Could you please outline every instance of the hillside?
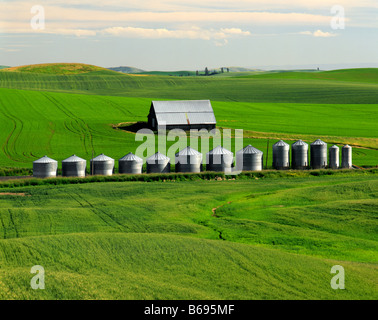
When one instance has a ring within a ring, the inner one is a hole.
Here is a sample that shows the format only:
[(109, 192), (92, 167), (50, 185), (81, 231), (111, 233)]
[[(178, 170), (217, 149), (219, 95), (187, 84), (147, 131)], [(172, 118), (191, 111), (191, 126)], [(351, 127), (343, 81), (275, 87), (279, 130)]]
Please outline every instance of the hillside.
[[(338, 79), (312, 78), (319, 77), (324, 73), (285, 73), (265, 74), (242, 77), (180, 77), (158, 76), (136, 76), (123, 74), (109, 70), (78, 74), (61, 74), (22, 72), (12, 72), (0, 71), (0, 88), (7, 88), (31, 90), (56, 91), (71, 93), (78, 93), (135, 97), (144, 97), (154, 99), (208, 99), (216, 101), (243, 102), (321, 103), (330, 104), (378, 104), (378, 79), (374, 76), (376, 70), (372, 68), (370, 82), (365, 81), (364, 73), (348, 71), (342, 72), (349, 81), (342, 81)], [(325, 77), (329, 76), (329, 72), (324, 72)], [(307, 80), (302, 77), (309, 77)]]
[[(375, 172), (352, 172), (333, 176), (291, 177), (289, 173), (279, 179), (275, 178), (230, 181), (142, 182), (116, 182), (0, 189), (0, 256), (0, 299), (258, 299), (377, 299), (375, 280), (377, 276), (377, 223), (375, 216), (377, 202), (378, 182)], [(48, 278), (46, 289), (33, 292), (30, 288), (30, 267), (36, 264), (44, 266)], [(347, 276), (346, 290), (333, 290), (330, 286), (332, 265), (343, 265)]]
[[(146, 121), (151, 101), (151, 98), (138, 98), (72, 94), (8, 89), (0, 89), (0, 140), (4, 141), (0, 150), (0, 166), (31, 167), (33, 160), (46, 154), (58, 160), (63, 160), (74, 153), (87, 159), (91, 158), (92, 150), (97, 154), (104, 153), (116, 159), (120, 158), (129, 152), (134, 152), (140, 143), (135, 142), (135, 133), (120, 130), (116, 130), (112, 127), (122, 122), (134, 123), (140, 121)], [(244, 145), (249, 143), (266, 152), (267, 141), (270, 137), (270, 145), (281, 139), (285, 139), (290, 144), (300, 138), (310, 143), (319, 138), (331, 144), (336, 143), (341, 146), (346, 143), (363, 148), (353, 150), (353, 163), (360, 166), (378, 165), (378, 140), (375, 135), (377, 106), (365, 104), (362, 110), (360, 105), (324, 104), (255, 103), (211, 101), (219, 127), (244, 128)], [(337, 118), (337, 121), (323, 121), (329, 118)], [(253, 117), (246, 117), (245, 114), (253, 114)], [(269, 167), (272, 159), (270, 155)], [(168, 146), (174, 143), (169, 141)]]
[(357, 68), (355, 69), (347, 69), (327, 71), (317, 72), (308, 72), (304, 71), (298, 72), (299, 71), (284, 72), (280, 71), (267, 73), (263, 73), (256, 75), (247, 76), (247, 77), (254, 78), (258, 77), (261, 79), (292, 79), (315, 80), (320, 80), (353, 82), (370, 83), (378, 84), (378, 68), (369, 68), (361, 69)]
[(64, 75), (81, 74), (85, 74), (95, 72), (100, 72), (111, 73), (107, 69), (91, 65), (78, 63), (52, 63), (48, 64), (41, 64), (21, 66), (8, 68), (1, 70), (4, 72), (15, 72), (26, 73), (43, 74)]
[(107, 69), (118, 72), (129, 74), (136, 74), (141, 73), (146, 71), (138, 68), (125, 66), (121, 66), (119, 67), (113, 67), (107, 68)]

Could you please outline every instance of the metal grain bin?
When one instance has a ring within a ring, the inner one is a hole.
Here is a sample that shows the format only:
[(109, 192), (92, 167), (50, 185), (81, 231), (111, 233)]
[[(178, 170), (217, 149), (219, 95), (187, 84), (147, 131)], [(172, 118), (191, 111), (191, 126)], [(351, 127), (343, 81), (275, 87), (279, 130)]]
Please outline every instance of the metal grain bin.
[(318, 138), (317, 140), (312, 143), (311, 146), (311, 166), (313, 169), (317, 169), (326, 168), (327, 166), (327, 144)]
[(95, 158), (90, 160), (90, 173), (94, 175), (99, 175), (110, 176), (113, 174), (114, 170), (114, 159), (111, 158), (103, 154), (101, 154)]
[(333, 145), (333, 146), (329, 148), (329, 167), (333, 169), (338, 169), (339, 167), (339, 147), (335, 145)]
[(72, 156), (62, 161), (62, 175), (66, 177), (85, 177), (86, 173), (86, 171), (87, 161), (75, 155)]
[(255, 148), (251, 145), (249, 145), (244, 148), (236, 153), (236, 163), (238, 170), (245, 171), (261, 171), (263, 168), (263, 152)]
[(142, 173), (143, 165), (143, 159), (137, 156), (130, 152), (119, 160), (119, 173), (124, 174), (140, 174)]
[(201, 172), (202, 168), (202, 161), (203, 157), (201, 153), (194, 149), (189, 146), (175, 154), (175, 171), (178, 172), (194, 172), (198, 173)]
[(308, 162), (308, 144), (301, 140), (299, 140), (294, 143), (293, 143), (291, 147), (292, 155), (291, 162), (292, 160), (292, 168), (295, 169), (304, 169), (308, 168), (309, 163)]
[(219, 145), (215, 148), (207, 153), (206, 156), (206, 169), (209, 171), (222, 171), (231, 170), (232, 165), (233, 161), (233, 153), (230, 151), (224, 148)]
[(352, 147), (348, 145), (344, 145), (342, 148), (342, 168), (348, 168), (346, 169), (352, 168)]
[(157, 153), (146, 159), (147, 165), (147, 173), (169, 173), (170, 171), (170, 158), (167, 157), (159, 152), (157, 152)]
[(273, 145), (273, 168), (280, 170), (281, 169), (289, 169), (290, 167), (290, 146), (282, 140), (279, 141)]
[(33, 162), (33, 176), (39, 178), (46, 178), (55, 177), (57, 176), (58, 162), (46, 156), (43, 157)]

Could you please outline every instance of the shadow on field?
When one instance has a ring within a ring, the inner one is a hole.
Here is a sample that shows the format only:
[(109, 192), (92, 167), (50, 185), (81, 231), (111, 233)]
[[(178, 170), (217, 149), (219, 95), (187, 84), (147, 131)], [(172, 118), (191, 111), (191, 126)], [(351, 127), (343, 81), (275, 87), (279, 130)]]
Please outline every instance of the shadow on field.
[(121, 123), (117, 125), (113, 125), (113, 128), (117, 130), (121, 130), (130, 132), (135, 133), (142, 129), (149, 129), (149, 126), (147, 122), (130, 122), (128, 123)]

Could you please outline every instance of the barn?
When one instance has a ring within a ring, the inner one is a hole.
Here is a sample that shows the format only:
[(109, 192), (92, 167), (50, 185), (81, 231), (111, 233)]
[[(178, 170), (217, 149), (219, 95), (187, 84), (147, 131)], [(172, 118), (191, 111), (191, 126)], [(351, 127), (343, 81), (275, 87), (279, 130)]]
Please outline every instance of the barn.
[(182, 100), (180, 101), (152, 101), (148, 118), (148, 123), (151, 129), (156, 131), (165, 125), (167, 130), (176, 129), (181, 129), (186, 130), (195, 129), (199, 130), (204, 129), (210, 130), (216, 128), (216, 121), (213, 109), (209, 100)]

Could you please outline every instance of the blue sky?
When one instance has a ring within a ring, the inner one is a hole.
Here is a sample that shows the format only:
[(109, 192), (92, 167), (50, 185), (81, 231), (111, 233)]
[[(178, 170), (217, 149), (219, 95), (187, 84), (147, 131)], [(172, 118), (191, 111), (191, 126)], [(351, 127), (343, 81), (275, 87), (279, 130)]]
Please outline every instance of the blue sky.
[[(258, 0), (193, 0), (189, 1), (175, 0), (140, 1), (61, 0), (37, 1), (0, 1), (0, 65), (19, 65), (54, 62), (77, 62), (93, 64), (105, 67), (118, 66), (132, 66), (148, 70), (176, 70), (180, 69), (201, 70), (206, 67), (236, 66), (256, 68), (295, 67), (318, 67), (325, 68), (378, 66), (378, 0), (372, 0)], [(44, 29), (38, 18), (45, 16)], [(31, 22), (34, 16), (35, 25), (32, 29)], [(344, 16), (344, 28), (341, 23)]]

